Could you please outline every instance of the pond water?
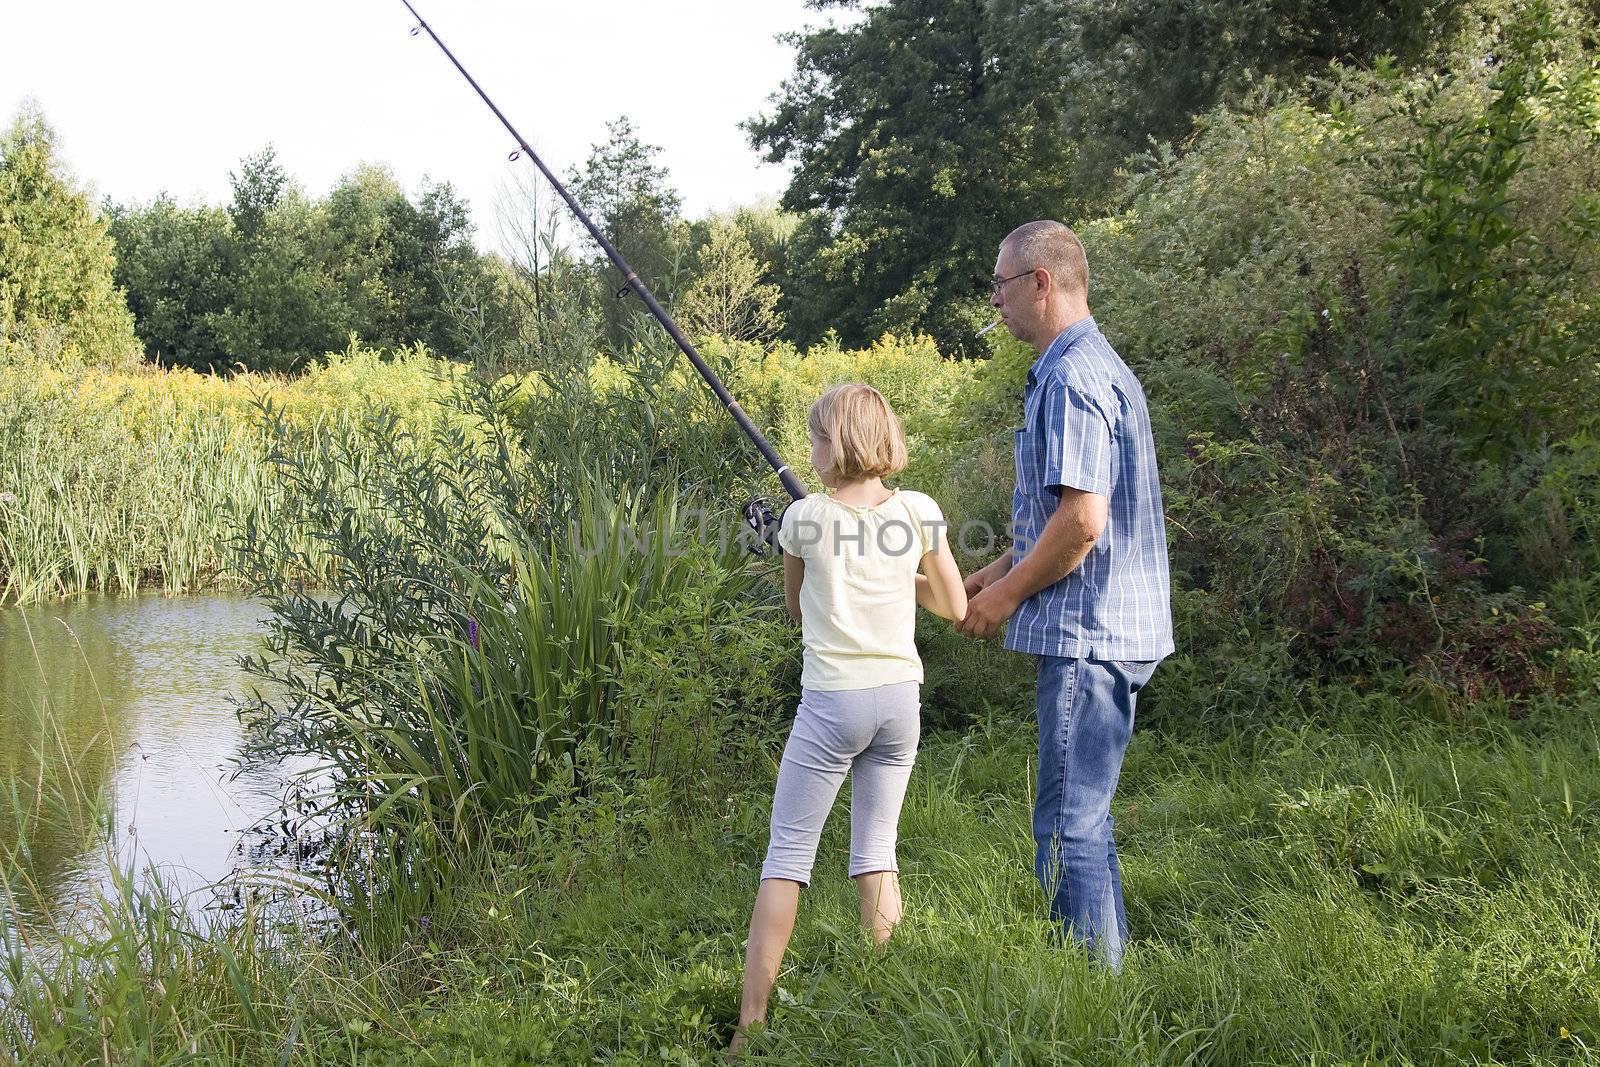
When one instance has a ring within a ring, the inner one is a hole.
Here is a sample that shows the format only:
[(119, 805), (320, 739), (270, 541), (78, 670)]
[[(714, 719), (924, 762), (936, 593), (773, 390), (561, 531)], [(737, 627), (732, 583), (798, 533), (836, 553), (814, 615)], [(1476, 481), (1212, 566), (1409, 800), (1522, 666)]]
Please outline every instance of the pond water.
[(259, 860), (244, 831), (277, 808), (295, 768), (271, 760), (241, 764), (244, 735), (230, 698), (251, 692), (254, 682), (237, 666), (240, 654), (261, 652), (265, 609), (241, 596), (207, 595), (170, 598), (155, 595), (136, 598), (88, 597), (46, 606), (0, 608), (0, 927), (58, 927), (85, 913), (109, 883), (112, 863), (141, 876), (153, 868), (197, 916), (226, 903), (213, 885)]

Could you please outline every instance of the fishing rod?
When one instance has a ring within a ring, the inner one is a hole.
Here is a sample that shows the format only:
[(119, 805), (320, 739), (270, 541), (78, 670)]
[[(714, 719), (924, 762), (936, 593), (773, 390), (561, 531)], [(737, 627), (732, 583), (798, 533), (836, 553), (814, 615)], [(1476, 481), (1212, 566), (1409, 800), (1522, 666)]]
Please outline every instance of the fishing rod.
[[(410, 30), (413, 37), (424, 31), (436, 44), (511, 135), (518, 147), (508, 158), (512, 161), (525, 154), (555, 190), (624, 278), (624, 285), (616, 292), (619, 298), (631, 291), (635, 293), (691, 363), (725, 408), (772, 468), (792, 500), (802, 499), (807, 493), (799, 479), (736, 401), (645, 283), (564, 186), (408, 0), (400, 0), (418, 24)], [(777, 522), (765, 500), (758, 498), (744, 505), (743, 516), (764, 542), (770, 545), (776, 536)]]

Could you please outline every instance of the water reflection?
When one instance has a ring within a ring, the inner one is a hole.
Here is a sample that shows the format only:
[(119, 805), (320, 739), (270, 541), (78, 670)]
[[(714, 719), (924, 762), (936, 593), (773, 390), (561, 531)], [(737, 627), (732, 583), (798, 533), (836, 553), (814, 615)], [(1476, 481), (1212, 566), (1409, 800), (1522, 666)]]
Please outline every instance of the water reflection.
[(177, 598), (84, 598), (61, 604), (0, 610), (0, 865), (12, 899), (0, 903), (0, 923), (66, 923), (107, 886), (108, 831), (117, 862), (140, 871), (158, 865), (165, 881), (201, 909), (210, 897), (194, 891), (224, 878), (241, 863), (240, 832), (278, 805), (289, 769), (256, 761), (234, 778), (244, 735), (228, 698), (247, 692), (253, 682), (236, 666), (239, 654), (259, 652), (264, 609), (240, 596), (211, 595)]

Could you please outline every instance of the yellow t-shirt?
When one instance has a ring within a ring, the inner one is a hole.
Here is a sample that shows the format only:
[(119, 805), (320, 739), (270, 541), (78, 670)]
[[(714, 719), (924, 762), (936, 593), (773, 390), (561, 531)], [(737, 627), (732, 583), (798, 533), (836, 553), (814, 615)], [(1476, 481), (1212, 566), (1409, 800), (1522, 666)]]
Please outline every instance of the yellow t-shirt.
[(804, 648), (802, 686), (814, 690), (862, 689), (923, 679), (922, 664), (915, 645), (915, 579), (922, 557), (946, 541), (946, 524), (937, 503), (923, 493), (897, 489), (883, 503), (870, 507), (842, 503), (825, 494), (813, 494), (787, 507), (777, 539), (783, 550), (804, 560), (805, 572), (800, 594)]

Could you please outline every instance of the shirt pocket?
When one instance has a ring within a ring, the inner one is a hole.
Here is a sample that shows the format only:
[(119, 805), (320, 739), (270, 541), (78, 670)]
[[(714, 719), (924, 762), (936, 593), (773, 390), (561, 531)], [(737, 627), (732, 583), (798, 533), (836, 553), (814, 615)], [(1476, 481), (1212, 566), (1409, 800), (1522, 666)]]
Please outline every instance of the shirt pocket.
[(1014, 442), (1015, 475), (1018, 490), (1024, 493), (1031, 493), (1037, 490), (1040, 478), (1040, 464), (1042, 460), (1037, 435), (1031, 432), (1028, 427), (1013, 430)]

